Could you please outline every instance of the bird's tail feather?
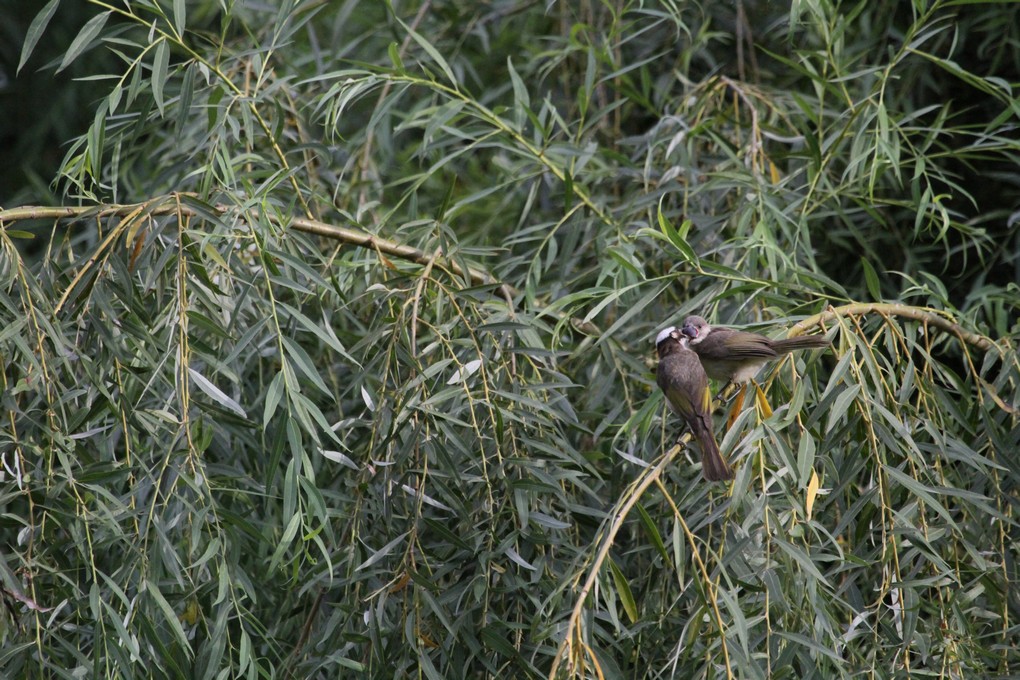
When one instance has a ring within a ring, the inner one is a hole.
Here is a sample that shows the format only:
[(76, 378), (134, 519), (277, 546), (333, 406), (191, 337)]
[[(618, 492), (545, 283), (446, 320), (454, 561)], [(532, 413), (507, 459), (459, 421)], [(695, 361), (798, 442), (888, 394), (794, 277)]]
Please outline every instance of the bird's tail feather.
[(823, 336), (819, 335), (806, 335), (787, 339), (773, 340), (772, 345), (776, 352), (783, 354), (798, 350), (811, 349), (817, 349), (830, 346), (830, 341)]
[(722, 455), (714, 439), (711, 430), (704, 426), (694, 426), (694, 433), (699, 442), (702, 453), (703, 477), (709, 481), (720, 481), (732, 479), (734, 475), (732, 470)]

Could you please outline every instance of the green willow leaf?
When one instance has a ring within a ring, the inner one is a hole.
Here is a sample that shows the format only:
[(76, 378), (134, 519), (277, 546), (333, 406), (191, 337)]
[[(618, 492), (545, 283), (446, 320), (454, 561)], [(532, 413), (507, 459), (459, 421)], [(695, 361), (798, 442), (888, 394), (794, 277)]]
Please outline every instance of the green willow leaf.
[(16, 71), (19, 74), (22, 68), (31, 56), (34, 49), (42, 35), (45, 31), (59, 4), (60, 0), (49, 0), (45, 6), (39, 11), (33, 19), (27, 31)]
[(112, 12), (108, 11), (99, 14), (93, 17), (84, 25), (67, 50), (57, 70), (58, 73), (63, 70), (68, 66), (87, 49), (91, 46), (92, 41), (101, 33)]
[(164, 91), (168, 75), (169, 63), (169, 46), (167, 40), (161, 40), (158, 44), (156, 48), (153, 60), (152, 77), (151, 75), (153, 99), (161, 117), (164, 115)]
[(204, 393), (218, 403), (242, 417), (247, 417), (244, 409), (233, 399), (228, 396), (200, 373), (194, 369), (189, 367), (188, 371), (196, 386)]
[(378, 550), (372, 553), (367, 559), (357, 566), (355, 571), (360, 571), (369, 568), (387, 556), (394, 548), (402, 543), (407, 536), (409, 532), (404, 532), (386, 544)]

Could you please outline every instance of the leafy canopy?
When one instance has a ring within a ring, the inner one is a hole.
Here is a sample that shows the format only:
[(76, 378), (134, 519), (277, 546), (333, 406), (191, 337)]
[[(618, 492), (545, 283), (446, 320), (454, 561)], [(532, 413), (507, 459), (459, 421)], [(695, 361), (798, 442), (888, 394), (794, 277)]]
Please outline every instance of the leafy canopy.
[[(383, 677), (815, 678), (1004, 677), (1017, 674), (1017, 450), (1018, 187), (1018, 5), (940, 2), (772, 3), (248, 3), (90, 0), (93, 12), (57, 60), (29, 78), (106, 59), (88, 78), (91, 127), (69, 143), (54, 185), (63, 205), (0, 210), (0, 352), (3, 356), (0, 670), (12, 678)], [(717, 417), (717, 438), (738, 473), (732, 486), (705, 484), (652, 380), (654, 334), (692, 312), (777, 336), (787, 328), (829, 334), (832, 351), (799, 354), (768, 371), (730, 428)], [(52, 0), (23, 31), (23, 68), (64, 15)]]

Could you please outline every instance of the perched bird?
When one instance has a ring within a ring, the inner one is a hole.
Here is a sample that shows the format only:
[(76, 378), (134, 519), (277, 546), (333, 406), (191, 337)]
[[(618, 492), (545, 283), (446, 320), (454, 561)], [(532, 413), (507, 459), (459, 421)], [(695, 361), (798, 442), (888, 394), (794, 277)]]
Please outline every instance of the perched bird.
[(707, 481), (719, 481), (733, 478), (733, 473), (721, 454), (713, 435), (711, 400), (707, 376), (695, 353), (688, 348), (689, 338), (685, 336), (675, 327), (669, 327), (660, 332), (655, 340), (659, 361), (656, 373), (656, 382), (663, 392), (672, 411), (684, 420), (699, 443), (702, 454), (703, 475)]
[(709, 377), (719, 380), (725, 380), (735, 383), (745, 383), (751, 380), (766, 362), (774, 360), (795, 350), (820, 348), (829, 346), (830, 342), (822, 336), (803, 336), (787, 339), (773, 340), (758, 334), (721, 327), (713, 327), (701, 316), (689, 316), (683, 322), (682, 333), (690, 339), (689, 344), (700, 360), (702, 366)]

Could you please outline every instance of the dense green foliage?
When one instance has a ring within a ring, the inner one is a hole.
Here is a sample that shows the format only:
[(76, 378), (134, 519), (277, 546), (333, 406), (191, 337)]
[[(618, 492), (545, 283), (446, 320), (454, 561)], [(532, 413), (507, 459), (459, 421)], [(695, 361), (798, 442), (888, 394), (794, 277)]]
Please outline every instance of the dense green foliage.
[[(0, 211), (0, 353), (3, 357), (0, 512), (0, 675), (21, 678), (497, 677), (682, 678), (1015, 677), (1020, 671), (1017, 531), (1020, 254), (1020, 5), (940, 2), (778, 3), (281, 2), (89, 1), (94, 12), (41, 79), (70, 64), (91, 78), (90, 129), (69, 143), (52, 191), (80, 211), (71, 220), (39, 208)], [(803, 325), (832, 339), (832, 351), (802, 353), (769, 372), (730, 428), (717, 416), (718, 441), (738, 472), (732, 486), (701, 481), (697, 453), (671, 447), (679, 426), (653, 385), (655, 332), (693, 312), (774, 335), (828, 309)], [(22, 32), (26, 60), (66, 16), (54, 0)]]

